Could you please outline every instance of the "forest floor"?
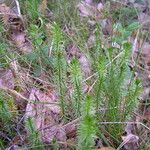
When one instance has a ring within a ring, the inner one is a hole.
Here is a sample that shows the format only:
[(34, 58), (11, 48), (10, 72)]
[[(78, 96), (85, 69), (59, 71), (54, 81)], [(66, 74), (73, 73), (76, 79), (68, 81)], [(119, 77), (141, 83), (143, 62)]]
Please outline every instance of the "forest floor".
[(45, 150), (99, 150), (150, 150), (150, 4), (149, 0), (87, 0), (83, 1), (79, 0), (19, 0), (0, 0), (0, 149), (13, 150)]

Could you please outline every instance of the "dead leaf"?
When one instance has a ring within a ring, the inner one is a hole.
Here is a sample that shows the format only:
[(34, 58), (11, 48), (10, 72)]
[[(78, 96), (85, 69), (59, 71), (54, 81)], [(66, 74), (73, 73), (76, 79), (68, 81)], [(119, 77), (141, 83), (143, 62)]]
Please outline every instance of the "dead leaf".
[(72, 138), (74, 138), (76, 134), (78, 123), (79, 125), (79, 119), (80, 118), (76, 119), (64, 125), (63, 128), (65, 130), (67, 137)]
[(101, 17), (101, 13), (100, 13), (103, 9), (103, 4), (101, 3), (97, 4), (99, 5), (92, 3), (92, 1), (84, 1), (80, 2), (77, 6), (77, 8), (78, 8), (80, 12), (80, 16), (85, 17), (90, 17), (94, 19), (99, 20)]
[(111, 19), (103, 19), (101, 22), (102, 30), (104, 35), (111, 35), (113, 30), (112, 25)]
[(88, 48), (92, 48), (94, 46), (96, 39), (96, 38), (95, 34), (91, 34), (88, 39), (87, 42), (87, 46)]
[(89, 77), (89, 76), (91, 73), (91, 68), (90, 63), (86, 56), (83, 54), (81, 54), (80, 58), (79, 56), (79, 61), (82, 73), (83, 73), (83, 77), (85, 78)]
[(93, 11), (92, 12), (93, 7), (87, 3), (83, 2), (82, 2), (77, 5), (79, 6), (77, 6), (80, 12), (80, 15), (84, 17), (93, 16), (94, 16)]
[[(57, 98), (56, 93), (52, 90), (47, 94), (37, 89), (32, 89), (32, 90), (29, 97), (30, 101), (27, 105), (26, 110), (26, 121), (30, 116), (33, 120), (33, 122), (35, 126), (36, 130), (38, 130), (40, 134), (40, 136), (43, 142), (50, 142), (55, 138), (60, 141), (65, 142), (66, 142), (66, 134), (62, 127), (59, 124), (59, 120), (58, 116), (60, 112), (60, 108), (57, 103), (57, 106), (56, 104)], [(62, 147), (66, 147), (63, 143)]]
[(100, 13), (104, 8), (103, 4), (100, 2), (99, 4), (98, 2), (97, 9)]
[(86, 3), (91, 4), (93, 3), (93, 0), (85, 0)]
[(147, 109), (146, 107), (146, 111), (145, 109), (143, 116), (143, 119), (150, 120), (150, 105)]
[(126, 136), (122, 136), (122, 139), (123, 141), (121, 145), (123, 145), (118, 148), (121, 148), (122, 146), (127, 150), (140, 150), (139, 143), (139, 137), (133, 134), (127, 134)]
[(14, 81), (15, 83), (14, 76), (11, 70), (0, 69), (0, 87), (6, 87), (10, 89), (14, 89), (15, 86)]
[[(134, 69), (135, 69), (137, 73), (137, 77), (141, 80), (142, 80), (143, 87), (146, 88), (150, 85), (150, 77), (149, 79), (150, 75), (150, 44), (148, 42), (144, 42), (146, 43), (142, 44), (142, 46), (138, 46), (135, 48), (137, 48), (134, 52), (133, 59), (134, 57), (134, 65), (135, 65)], [(141, 51), (138, 50), (141, 49)], [(137, 60), (139, 61), (136, 61)]]
[(142, 23), (143, 27), (148, 28), (150, 27), (150, 16), (147, 14), (142, 12), (142, 14), (141, 12), (138, 16), (138, 19), (141, 25)]
[(7, 4), (0, 4), (0, 11), (4, 24), (7, 25), (7, 23), (9, 20), (9, 14), (11, 14), (10, 8), (5, 5)]
[(27, 38), (24, 29), (25, 31), (24, 27), (24, 24), (21, 14), (17, 14), (19, 13), (15, 11), (14, 10), (7, 6), (5, 5), (7, 4), (1, 4), (0, 7), (0, 11), (4, 25), (7, 31), (9, 36), (8, 36), (10, 41), (21, 51), (19, 52), (26, 53), (30, 53), (32, 50), (32, 45), (28, 38)]

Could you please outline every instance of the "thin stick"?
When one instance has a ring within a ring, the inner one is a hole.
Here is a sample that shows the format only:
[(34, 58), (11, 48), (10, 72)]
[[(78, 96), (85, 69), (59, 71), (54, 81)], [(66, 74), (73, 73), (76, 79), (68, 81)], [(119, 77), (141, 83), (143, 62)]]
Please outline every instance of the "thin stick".
[(143, 126), (150, 131), (150, 128), (145, 125), (141, 122), (101, 122), (98, 124), (139, 124)]
[(15, 1), (17, 8), (18, 14), (21, 18), (21, 16), (20, 6), (18, 0), (15, 0)]
[(16, 91), (8, 88), (6, 87), (0, 87), (0, 89), (5, 91), (11, 94), (24, 100), (30, 103), (35, 103), (44, 104), (48, 104), (59, 105), (59, 103), (55, 102), (51, 102), (53, 103), (49, 102), (43, 102), (37, 101), (35, 102), (34, 100), (30, 99), (27, 98), (22, 95)]

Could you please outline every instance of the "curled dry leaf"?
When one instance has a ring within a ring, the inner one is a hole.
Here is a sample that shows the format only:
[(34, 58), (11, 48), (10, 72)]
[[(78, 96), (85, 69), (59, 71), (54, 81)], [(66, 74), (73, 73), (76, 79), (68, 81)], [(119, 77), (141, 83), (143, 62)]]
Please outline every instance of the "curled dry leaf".
[(60, 108), (57, 103), (56, 105), (57, 97), (54, 91), (52, 89), (48, 94), (41, 91), (37, 89), (32, 89), (29, 97), (30, 101), (27, 105), (26, 110), (26, 122), (29, 117), (32, 118), (34, 124), (36, 128), (36, 130), (39, 130), (40, 136), (43, 142), (50, 142), (55, 138), (61, 141), (65, 142), (66, 138), (66, 134), (65, 133), (58, 121), (58, 116), (60, 112)]

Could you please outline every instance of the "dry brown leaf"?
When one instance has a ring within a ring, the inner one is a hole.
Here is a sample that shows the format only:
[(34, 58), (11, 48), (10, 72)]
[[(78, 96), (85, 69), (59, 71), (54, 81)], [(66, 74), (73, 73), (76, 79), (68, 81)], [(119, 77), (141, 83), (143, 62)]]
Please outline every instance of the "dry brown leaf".
[(24, 32), (23, 31), (13, 30), (10, 35), (10, 40), (19, 48), (22, 53), (30, 53), (32, 51), (32, 47), (30, 42), (27, 38)]
[(77, 6), (80, 12), (80, 15), (84, 17), (93, 16), (94, 16), (93, 10), (92, 12), (93, 7), (87, 3), (83, 2), (82, 2), (77, 5), (79, 6)]
[[(37, 89), (32, 89), (29, 99), (32, 101), (28, 103), (26, 109), (26, 121), (30, 116), (33, 120), (33, 122), (36, 128), (36, 130), (39, 130), (40, 135), (43, 142), (50, 142), (55, 138), (60, 141), (63, 142), (67, 141), (66, 140), (66, 134), (60, 124), (59, 126), (58, 118), (59, 120), (58, 116), (60, 112), (60, 108), (55, 102), (57, 101), (57, 97), (54, 91), (52, 90), (48, 93), (47, 94)], [(61, 147), (65, 147), (64, 143)]]
[(93, 3), (93, 0), (85, 0), (86, 3), (91, 4)]
[(100, 13), (104, 8), (103, 4), (100, 2), (99, 4), (98, 2), (97, 9)]
[(99, 20), (101, 17), (101, 13), (100, 13), (103, 9), (103, 5), (104, 4), (100, 3), (97, 5), (98, 4), (93, 4), (92, 1), (84, 1), (86, 2), (83, 1), (79, 3), (77, 7), (78, 8), (80, 12), (80, 16), (85, 17), (90, 17), (94, 19)]
[(0, 69), (0, 87), (6, 87), (10, 89), (14, 89), (15, 83), (14, 85), (15, 80), (14, 82), (14, 76), (11, 70), (8, 70)]
[(148, 43), (144, 43), (142, 47), (142, 53), (146, 58), (146, 56), (150, 56), (150, 44)]
[(6, 6), (6, 4), (0, 4), (0, 12), (4, 23), (6, 26), (9, 20), (9, 14), (13, 13), (11, 12), (9, 7)]
[(91, 68), (90, 63), (86, 56), (83, 54), (81, 54), (80, 58), (79, 56), (79, 61), (82, 73), (83, 73), (83, 77), (85, 78), (89, 77), (89, 76), (91, 72)]
[(21, 14), (14, 13), (16, 12), (4, 4), (0, 4), (0, 11), (4, 24), (9, 36), (9, 41), (10, 39), (12, 43), (18, 48), (20, 52), (25, 53), (30, 53), (32, 50), (32, 45), (26, 36), (24, 29), (24, 23), (21, 16), (19, 15)]
[(141, 25), (142, 23), (143, 27), (149, 28), (150, 26), (150, 15), (147, 14), (142, 12), (142, 14), (141, 12), (138, 16), (138, 19)]
[(139, 137), (130, 133), (131, 134), (127, 134), (127, 136), (122, 136), (122, 141), (123, 139), (122, 145), (122, 147), (123, 145), (125, 149), (128, 150), (140, 150), (139, 143)]
[(67, 137), (72, 138), (74, 138), (76, 134), (78, 123), (79, 125), (79, 120), (81, 119), (77, 118), (79, 119), (76, 119), (64, 125), (63, 128), (65, 130)]
[(150, 120), (150, 106), (147, 108), (146, 109), (144, 112), (143, 118), (147, 120)]
[(94, 45), (96, 40), (96, 36), (93, 34), (91, 34), (88, 39), (87, 42), (87, 46), (88, 48), (92, 48)]
[[(133, 64), (135, 65), (133, 65), (136, 70), (137, 74), (137, 76), (141, 81), (142, 79), (142, 83), (144, 87), (145, 88), (146, 88), (150, 86), (150, 44), (147, 42), (146, 42), (141, 46), (137, 45), (135, 48), (135, 50), (133, 56), (133, 61), (134, 59)], [(138, 62), (136, 61), (137, 59), (138, 61)], [(144, 94), (143, 92), (142, 96)]]
[(112, 30), (113, 31), (111, 19), (104, 19), (101, 21), (102, 31), (104, 35), (108, 35), (112, 34)]

